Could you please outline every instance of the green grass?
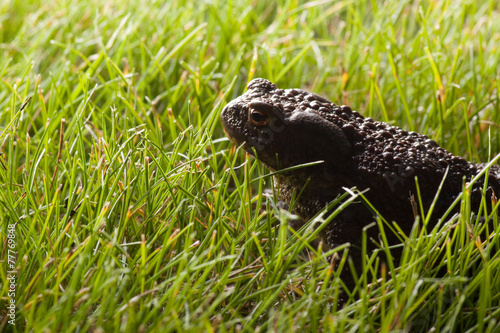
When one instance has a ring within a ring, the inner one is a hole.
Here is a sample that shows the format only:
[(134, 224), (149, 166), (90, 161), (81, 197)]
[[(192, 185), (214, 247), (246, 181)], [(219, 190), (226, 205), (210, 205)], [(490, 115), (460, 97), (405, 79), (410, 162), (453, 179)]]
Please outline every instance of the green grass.
[[(324, 95), (338, 104), (348, 104), (366, 116), (429, 135), (447, 149), (474, 162), (488, 162), (500, 151), (500, 7), (497, 1), (320, 1), (312, 3), (248, 1), (68, 1), (13, 0), (0, 3), (0, 238), (2, 249), (0, 331), (161, 331), (342, 331), (382, 332), (404, 330), (447, 332), (500, 332), (500, 228), (496, 215), (484, 217), (496, 226), (489, 239), (479, 240), (482, 225), (469, 213), (466, 194), (460, 201), (462, 215), (446, 217), (440, 229), (415, 231), (406, 241), (402, 265), (390, 262), (379, 269), (376, 254), (368, 253), (365, 267), (382, 277), (375, 283), (362, 275), (352, 298), (341, 310), (335, 302), (342, 283), (322, 252), (303, 252), (313, 235), (313, 227), (294, 235), (288, 227), (288, 214), (275, 208), (275, 197), (262, 192), (273, 187), (268, 169), (232, 146), (223, 133), (218, 117), (223, 105), (243, 92), (252, 77), (266, 77), (283, 88), (299, 87)], [(15, 224), (16, 326), (8, 324), (8, 225)], [(347, 266), (345, 248), (334, 250)], [(338, 200), (346, 205), (357, 197), (346, 195)]]

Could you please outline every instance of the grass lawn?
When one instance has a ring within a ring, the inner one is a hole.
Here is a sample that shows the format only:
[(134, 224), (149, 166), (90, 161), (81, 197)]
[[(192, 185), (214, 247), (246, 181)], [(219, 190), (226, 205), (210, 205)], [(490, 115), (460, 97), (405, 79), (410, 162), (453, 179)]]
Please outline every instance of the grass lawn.
[[(101, 0), (71, 1), (8, 0), (0, 3), (0, 242), (2, 246), (0, 277), (0, 331), (70, 332), (293, 331), (364, 332), (413, 331), (430, 332), (500, 332), (500, 227), (496, 213), (470, 214), (466, 192), (459, 203), (461, 215), (447, 216), (436, 230), (417, 230), (407, 238), (401, 264), (390, 262), (380, 269), (376, 254), (366, 253), (365, 270), (378, 270), (378, 282), (361, 275), (350, 301), (340, 309), (335, 300), (343, 284), (323, 253), (305, 249), (314, 235), (311, 227), (295, 235), (288, 228), (289, 213), (277, 209), (269, 170), (227, 141), (218, 117), (227, 102), (244, 92), (248, 80), (264, 76), (282, 88), (302, 88), (323, 95), (338, 104), (347, 104), (367, 116), (428, 135), (448, 150), (475, 162), (493, 161), (500, 149), (500, 2), (496, 1), (406, 0), (314, 1), (176, 1)], [(490, 239), (478, 238), (486, 226), (475, 222), (482, 218), (494, 224)], [(342, 199), (345, 205), (356, 198), (347, 193)], [(346, 247), (335, 249), (346, 260)]]

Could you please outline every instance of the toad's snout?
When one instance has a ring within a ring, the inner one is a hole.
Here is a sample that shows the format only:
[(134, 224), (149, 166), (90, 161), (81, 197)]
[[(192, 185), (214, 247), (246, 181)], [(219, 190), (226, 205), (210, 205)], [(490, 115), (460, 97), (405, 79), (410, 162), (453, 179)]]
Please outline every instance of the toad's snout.
[(224, 107), (221, 113), (220, 117), (224, 132), (229, 139), (234, 143), (238, 145), (242, 143), (243, 141), (241, 137), (241, 134), (243, 130), (244, 121), (242, 117), (244, 117), (242, 113), (242, 109), (239, 104), (232, 101)]

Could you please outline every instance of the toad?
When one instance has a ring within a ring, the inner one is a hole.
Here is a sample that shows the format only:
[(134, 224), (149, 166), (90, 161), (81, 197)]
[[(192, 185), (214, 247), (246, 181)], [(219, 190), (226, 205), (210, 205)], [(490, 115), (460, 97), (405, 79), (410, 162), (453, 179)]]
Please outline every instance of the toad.
[[(284, 171), (273, 177), (280, 199), (288, 205), (296, 199), (293, 211), (304, 221), (311, 219), (347, 188), (355, 187), (361, 191), (366, 191), (364, 195), (373, 207), (361, 201), (351, 204), (333, 219), (320, 233), (320, 239), (331, 248), (347, 243), (351, 244), (349, 252), (358, 267), (363, 229), (374, 221), (377, 212), (390, 223), (394, 221), (405, 234), (409, 234), (421, 209), (427, 212), (435, 198), (441, 183), (442, 187), (432, 213), (428, 227), (432, 228), (462, 192), (464, 181), (468, 182), (482, 171), (485, 165), (470, 163), (463, 158), (452, 154), (424, 135), (409, 131), (366, 117), (344, 105), (339, 106), (316, 94), (297, 89), (280, 89), (270, 81), (263, 79), (254, 79), (248, 84), (246, 93), (232, 101), (222, 110), (221, 119), (225, 133), (232, 142), (254, 155), (272, 171), (281, 170), (308, 163), (321, 161), (316, 164)], [(500, 191), (500, 167), (494, 164), (489, 170), (487, 198)], [(472, 210), (479, 208), (486, 177), (480, 177), (470, 191)], [(379, 237), (378, 227), (370, 227), (367, 235), (372, 240), (367, 247), (374, 249)], [(390, 244), (401, 242), (395, 232), (387, 230), (387, 237)], [(418, 183), (421, 202), (417, 199), (412, 202), (411, 195), (417, 195), (416, 179)]]

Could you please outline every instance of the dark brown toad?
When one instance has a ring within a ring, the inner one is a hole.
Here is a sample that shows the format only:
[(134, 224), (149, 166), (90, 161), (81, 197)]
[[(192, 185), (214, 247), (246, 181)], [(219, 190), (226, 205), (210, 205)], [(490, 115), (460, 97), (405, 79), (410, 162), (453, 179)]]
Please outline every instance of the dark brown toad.
[[(406, 234), (410, 233), (416, 217), (409, 197), (417, 193), (415, 182), (417, 176), (424, 211), (429, 208), (448, 169), (439, 198), (432, 214), (431, 224), (435, 224), (462, 191), (463, 181), (468, 182), (481, 171), (484, 165), (470, 163), (461, 157), (453, 155), (428, 137), (364, 117), (347, 106), (339, 106), (318, 95), (298, 89), (279, 89), (276, 85), (265, 79), (254, 79), (249, 83), (245, 94), (230, 102), (222, 111), (221, 120), (227, 136), (237, 145), (242, 145), (251, 154), (257, 153), (259, 159), (272, 171), (283, 169), (310, 162), (319, 161), (323, 163), (282, 173), (275, 177), (275, 184), (279, 191), (280, 199), (289, 204), (292, 197), (303, 191), (293, 209), (304, 220), (310, 219), (347, 188), (355, 187), (360, 190), (368, 190), (365, 195), (378, 212), (389, 222), (395, 221)], [(320, 236), (331, 247), (350, 242), (352, 255), (361, 244), (362, 228), (374, 221), (374, 212), (361, 202), (349, 206), (324, 229)], [(500, 168), (496, 164), (490, 169), (488, 195), (500, 192)], [(479, 207), (484, 180), (482, 176), (471, 190), (471, 203), (473, 210)], [(369, 235), (375, 241), (378, 237), (378, 228), (370, 228)], [(399, 242), (397, 236), (389, 233), (389, 242), (393, 244)]]

